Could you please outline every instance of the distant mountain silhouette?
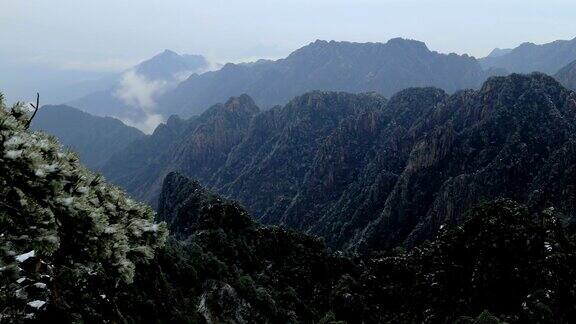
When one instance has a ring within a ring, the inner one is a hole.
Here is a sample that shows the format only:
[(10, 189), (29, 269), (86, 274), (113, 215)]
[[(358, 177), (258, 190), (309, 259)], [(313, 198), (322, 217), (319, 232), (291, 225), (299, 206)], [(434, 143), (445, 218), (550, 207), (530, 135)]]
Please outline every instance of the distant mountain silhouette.
[(563, 68), (557, 73), (556, 72), (555, 78), (566, 87), (572, 90), (576, 90), (576, 60), (574, 61)]
[(199, 55), (181, 55), (169, 50), (165, 51), (137, 65), (131, 69), (121, 74), (111, 82), (108, 87), (91, 93), (68, 103), (70, 105), (97, 116), (111, 116), (119, 118), (137, 125), (145, 122), (148, 117), (155, 113), (156, 98), (161, 94), (174, 86), (192, 73), (202, 72), (208, 68), (209, 64), (205, 58)]
[(560, 40), (541, 45), (537, 45), (532, 43), (524, 43), (506, 53), (496, 51), (497, 54), (504, 54), (502, 55), (490, 55), (487, 57), (479, 60), (484, 68), (498, 68), (507, 70), (508, 72), (521, 73), (540, 72), (553, 75), (560, 69), (576, 59), (576, 38), (571, 40)]
[(38, 112), (31, 125), (32, 129), (38, 129), (43, 131), (58, 138), (59, 142), (66, 147), (71, 149), (78, 153), (82, 163), (94, 170), (99, 170), (103, 163), (107, 161), (114, 153), (123, 149), (130, 143), (137, 139), (145, 137), (143, 133), (135, 128), (124, 125), (121, 121), (108, 117), (97, 117), (68, 106), (61, 105), (59, 106), (43, 106)]
[(180, 55), (173, 51), (166, 49), (165, 51), (141, 63), (134, 67), (134, 71), (151, 80), (155, 80), (159, 79), (168, 80), (175, 77), (179, 73), (194, 73), (208, 68), (208, 62), (202, 55), (192, 55), (186, 54)]
[(260, 107), (266, 109), (279, 104), (285, 104), (293, 97), (312, 90), (341, 91), (356, 93), (374, 91), (385, 96), (390, 96), (400, 90), (410, 87), (432, 86), (444, 89), (449, 92), (469, 88), (478, 88), (491, 72), (485, 72), (474, 58), (466, 55), (442, 54), (429, 50), (423, 42), (397, 38), (384, 43), (364, 43), (316, 41), (295, 51), (286, 58), (274, 61), (262, 60), (253, 63), (235, 64), (226, 64), (221, 70), (192, 76), (172, 90), (166, 93), (160, 100), (161, 112), (166, 115), (177, 114), (185, 117), (199, 114), (215, 102), (221, 102), (232, 96), (236, 96), (245, 93), (251, 96)]
[(486, 57), (499, 57), (507, 54), (511, 52), (512, 52), (513, 49), (505, 49), (495, 48), (495, 49), (491, 51), (491, 53)]

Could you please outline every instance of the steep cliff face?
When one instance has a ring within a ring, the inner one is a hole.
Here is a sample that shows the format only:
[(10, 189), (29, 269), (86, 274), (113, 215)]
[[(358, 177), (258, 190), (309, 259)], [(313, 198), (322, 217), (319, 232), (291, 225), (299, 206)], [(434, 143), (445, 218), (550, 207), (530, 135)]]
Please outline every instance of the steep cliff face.
[[(246, 114), (217, 113), (223, 106), (235, 112), (233, 101), (186, 123), (185, 131), (159, 147), (159, 151), (135, 160), (144, 165), (139, 172), (122, 178), (134, 183), (128, 190), (136, 197), (146, 199), (157, 197), (162, 178), (171, 171), (176, 170), (243, 204), (254, 218), (266, 224), (278, 224), (324, 237), (331, 246), (339, 248), (386, 248), (401, 245), (411, 246), (433, 236), (441, 225), (459, 225), (464, 213), (477, 203), (498, 198), (510, 198), (526, 204), (532, 209), (554, 206), (561, 209), (567, 223), (573, 216), (573, 151), (576, 140), (574, 95), (551, 78), (540, 74), (491, 78), (479, 91), (467, 90), (449, 96), (440, 90), (429, 88), (404, 90), (388, 100), (373, 94), (351, 94), (328, 92), (314, 92), (295, 98), (288, 105), (260, 113), (253, 109), (242, 109)], [(115, 162), (135, 159), (129, 150)], [(113, 168), (124, 167), (123, 162)], [(135, 147), (146, 147), (147, 143)]]
[[(237, 199), (265, 223), (287, 223), (292, 221), (284, 219), (284, 213), (302, 189), (314, 161), (325, 140), (343, 123), (349, 122), (361, 115), (368, 115), (367, 130), (374, 121), (370, 116), (382, 109), (386, 100), (373, 94), (362, 95), (353, 95), (341, 93), (331, 93), (313, 92), (296, 98), (283, 108), (264, 113), (256, 117), (246, 137), (231, 153), (224, 167), (218, 175), (214, 186), (219, 191)], [(326, 186), (333, 188), (328, 178)], [(295, 221), (291, 225), (298, 226)]]
[[(576, 113), (576, 106), (573, 101), (574, 94), (567, 91), (551, 78), (543, 75), (520, 76), (513, 75), (506, 78), (492, 78), (477, 92), (461, 92), (451, 97), (414, 128), (415, 132), (425, 134), (412, 151), (406, 167), (392, 191), (378, 220), (369, 226), (364, 237), (371, 246), (390, 247), (400, 244), (412, 245), (432, 236), (443, 225), (452, 225), (460, 223), (464, 212), (477, 203), (503, 197), (525, 202), (535, 208), (565, 205), (572, 187), (555, 184), (568, 192), (559, 197), (537, 194), (543, 191), (543, 179), (550, 179), (561, 155), (571, 146), (576, 134), (574, 124)], [(566, 220), (574, 216), (573, 210), (563, 209)]]
[(167, 124), (161, 126), (149, 137), (144, 140), (134, 142), (123, 151), (113, 156), (103, 168), (103, 173), (115, 183), (129, 191), (132, 195), (155, 205), (161, 188), (163, 178), (171, 171), (180, 171), (190, 174), (202, 181), (208, 181), (216, 170), (226, 161), (228, 153), (240, 142), (248, 128), (249, 123), (253, 116), (258, 113), (259, 109), (249, 97), (244, 95), (236, 98), (231, 98), (224, 104), (215, 105), (201, 116), (184, 121), (176, 117), (170, 118)]
[[(382, 103), (378, 108), (354, 114), (344, 119), (324, 137), (317, 139), (320, 144), (313, 154), (313, 158), (307, 165), (303, 178), (293, 196), (287, 196), (285, 204), (274, 203), (275, 209), (262, 215), (261, 220), (266, 223), (281, 224), (324, 236), (330, 244), (341, 244), (352, 237), (371, 220), (381, 197), (385, 197), (403, 168), (414, 140), (407, 132), (413, 122), (439, 102), (446, 96), (442, 91), (434, 89), (415, 89), (404, 91), (394, 97), (386, 104)], [(245, 203), (250, 209), (251, 203)], [(268, 194), (262, 191), (260, 195)]]
[[(530, 76), (515, 75), (491, 79), (478, 91), (463, 91), (449, 97), (439, 90), (417, 89), (403, 91), (377, 108), (350, 113), (328, 132), (310, 134), (312, 141), (289, 122), (299, 119), (274, 112), (282, 122), (267, 122), (266, 125), (289, 125), (290, 133), (281, 127), (253, 130), (249, 133), (262, 136), (247, 136), (233, 153), (218, 175), (228, 172), (240, 174), (236, 177), (223, 178), (225, 183), (214, 183), (213, 187), (243, 203), (258, 220), (270, 224), (280, 224), (323, 236), (331, 246), (341, 247), (368, 246), (376, 249), (404, 244), (410, 246), (433, 236), (442, 224), (459, 224), (464, 213), (477, 203), (503, 197), (525, 202), (532, 208), (542, 208), (550, 205), (571, 206), (570, 186), (565, 186), (566, 193), (556, 198), (547, 194), (540, 186), (557, 187), (558, 183), (550, 184), (551, 171), (560, 160), (558, 155), (568, 150), (575, 137), (573, 95), (548, 76), (535, 74)], [(563, 211), (566, 221), (573, 217), (573, 211), (567, 207)], [(557, 181), (568, 182), (569, 173)], [(362, 99), (363, 106), (370, 107), (369, 101)], [(316, 125), (311, 129), (320, 130), (322, 126)], [(285, 139), (276, 134), (287, 134)]]

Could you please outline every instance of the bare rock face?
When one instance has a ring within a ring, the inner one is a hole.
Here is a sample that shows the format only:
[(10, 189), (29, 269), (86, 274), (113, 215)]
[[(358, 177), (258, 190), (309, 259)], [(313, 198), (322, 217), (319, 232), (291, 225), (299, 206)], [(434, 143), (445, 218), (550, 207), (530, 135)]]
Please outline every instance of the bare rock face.
[(252, 310), (250, 304), (241, 298), (233, 287), (226, 283), (211, 281), (205, 284), (207, 286), (199, 301), (197, 310), (202, 316), (206, 323), (212, 324), (221, 323), (250, 323), (248, 316)]
[[(568, 196), (543, 198), (534, 195), (544, 184), (543, 179), (552, 177), (551, 171), (559, 161), (558, 155), (565, 154), (566, 146), (571, 147), (575, 136), (574, 119), (576, 106), (571, 102), (573, 94), (563, 88), (550, 77), (536, 74), (529, 76), (512, 75), (506, 78), (492, 78), (477, 92), (464, 92), (454, 95), (435, 112), (421, 125), (434, 125), (415, 147), (404, 171), (390, 195), (379, 218), (368, 227), (364, 238), (374, 246), (392, 247), (398, 244), (413, 245), (433, 236), (442, 225), (459, 224), (465, 211), (480, 202), (505, 197), (525, 202), (534, 208), (541, 208), (551, 205), (564, 205), (566, 200), (573, 201)], [(566, 220), (572, 219), (574, 215), (570, 209), (564, 209)], [(572, 187), (558, 184), (568, 190)]]

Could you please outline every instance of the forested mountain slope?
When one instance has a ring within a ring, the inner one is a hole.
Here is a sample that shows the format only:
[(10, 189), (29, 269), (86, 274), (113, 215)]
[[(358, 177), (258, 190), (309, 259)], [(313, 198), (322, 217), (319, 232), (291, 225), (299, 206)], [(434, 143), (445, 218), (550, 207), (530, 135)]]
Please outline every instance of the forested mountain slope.
[(379, 219), (368, 227), (364, 237), (373, 246), (394, 246), (401, 243), (411, 245), (429, 237), (445, 224), (459, 224), (465, 210), (479, 202), (504, 197), (523, 202), (536, 210), (552, 206), (563, 214), (566, 222), (573, 223), (574, 213), (571, 183), (574, 179), (575, 153), (574, 155), (576, 105), (575, 94), (565, 89), (550, 77), (538, 73), (528, 76), (514, 75), (504, 78), (493, 78), (486, 82), (480, 91), (467, 91), (458, 93), (450, 97), (411, 129), (420, 139), (413, 149), (405, 167), (393, 190), (388, 197)]
[[(404, 90), (388, 100), (376, 95), (314, 92), (295, 98), (287, 105), (257, 114), (255, 106), (245, 97), (241, 116), (227, 112), (228, 105), (218, 106), (197, 118), (163, 127), (158, 134), (118, 154), (105, 170), (105, 174), (136, 197), (153, 202), (164, 175), (172, 171), (179, 171), (242, 203), (255, 218), (267, 224), (280, 224), (325, 237), (330, 246), (352, 248), (380, 248), (415, 244), (433, 236), (443, 224), (459, 224), (466, 209), (480, 202), (500, 198), (512, 198), (536, 209), (553, 206), (563, 213), (565, 221), (569, 224), (574, 215), (571, 182), (573, 178), (576, 104), (575, 95), (546, 75), (534, 74), (529, 76), (515, 75), (491, 78), (479, 91), (467, 90), (449, 96), (440, 90), (428, 88)], [(147, 151), (146, 147), (162, 141), (164, 134), (186, 134), (172, 137), (156, 151)], [(208, 150), (209, 154), (196, 155), (200, 148)], [(188, 133), (180, 133), (179, 129), (188, 129)], [(233, 119), (220, 117), (220, 112)]]
[(337, 320), (352, 323), (521, 323), (530, 322), (553, 323), (569, 323), (575, 316), (574, 297), (574, 268), (576, 261), (573, 241), (565, 234), (556, 212), (549, 208), (536, 213), (536, 218), (523, 206), (508, 200), (501, 200), (480, 205), (468, 211), (460, 227), (445, 227), (432, 241), (410, 251), (384, 251), (353, 257), (328, 252), (321, 240), (285, 229), (258, 225), (236, 202), (222, 198), (179, 174), (171, 173), (165, 179), (159, 205), (159, 218), (169, 223), (173, 237), (151, 265), (142, 267), (134, 286), (118, 298), (119, 308), (126, 317), (136, 321), (207, 322), (309, 322), (330, 323)]
[[(20, 105), (7, 109), (0, 94), (0, 321), (10, 323), (33, 322), (100, 322), (104, 319), (121, 317), (114, 305), (115, 295), (134, 281), (136, 264), (152, 261), (155, 251), (164, 244), (167, 233), (165, 225), (153, 223), (154, 212), (148, 207), (127, 198), (121, 190), (105, 183), (100, 176), (93, 174), (82, 167), (74, 153), (61, 151), (57, 142), (41, 133), (28, 131), (26, 126), (30, 117)], [(53, 321), (48, 318), (53, 316), (59, 319)]]
[(115, 183), (123, 187), (136, 198), (141, 199), (155, 205), (159, 195), (163, 179), (170, 171), (181, 171), (189, 174), (193, 173), (196, 178), (207, 181), (219, 167), (225, 163), (230, 150), (240, 142), (247, 130), (252, 117), (260, 111), (249, 96), (241, 96), (236, 98), (231, 98), (224, 104), (219, 104), (214, 106), (199, 117), (195, 117), (184, 121), (175, 116), (171, 117), (166, 124), (161, 124), (151, 136), (143, 138), (134, 142), (121, 152), (116, 153), (103, 168), (103, 174)]
[[(576, 244), (561, 222), (565, 216), (557, 209), (527, 207), (510, 200), (498, 200), (472, 207), (465, 211), (458, 226), (446, 225), (429, 241), (410, 250), (372, 250), (360, 256), (329, 252), (321, 239), (278, 227), (266, 227), (255, 222), (240, 204), (222, 197), (180, 174), (170, 173), (164, 178), (156, 218), (167, 223), (154, 223), (152, 209), (126, 198), (122, 192), (84, 169), (73, 154), (59, 151), (57, 143), (41, 134), (27, 131), (25, 125), (30, 117), (18, 106), (8, 110), (0, 101), (0, 183), (0, 293), (0, 318), (7, 323), (127, 322), (214, 323), (330, 322), (341, 321), (352, 323), (572, 323), (576, 318)], [(555, 87), (547, 78), (520, 78), (525, 82)], [(166, 227), (170, 228), (171, 235), (166, 243)], [(492, 82), (519, 82), (513, 79)]]

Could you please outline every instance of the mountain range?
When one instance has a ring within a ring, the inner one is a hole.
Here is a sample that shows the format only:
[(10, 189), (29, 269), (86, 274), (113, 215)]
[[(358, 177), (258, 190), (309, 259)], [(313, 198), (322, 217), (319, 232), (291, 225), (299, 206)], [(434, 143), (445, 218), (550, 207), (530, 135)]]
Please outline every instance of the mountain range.
[(542, 72), (552, 75), (576, 59), (576, 40), (554, 42), (541, 45), (525, 43), (514, 49), (495, 49), (487, 57), (478, 60), (467, 55), (443, 54), (429, 50), (423, 42), (399, 38), (394, 38), (385, 43), (355, 43), (318, 40), (295, 51), (285, 58), (277, 60), (260, 60), (251, 63), (227, 64), (215, 71), (209, 71), (211, 65), (204, 57), (197, 55), (183, 55), (167, 50), (118, 75), (89, 83), (78, 93), (85, 92), (92, 85), (95, 90), (66, 104), (98, 116), (113, 116), (150, 134), (160, 122), (175, 114), (185, 118), (200, 114), (215, 103), (224, 101), (231, 97), (248, 93), (262, 109), (285, 104), (292, 98), (303, 93), (315, 90), (359, 93), (372, 91), (388, 97), (405, 88), (430, 86), (439, 88), (451, 93), (461, 89), (478, 88), (489, 76), (516, 73)]
[(156, 101), (159, 96), (173, 87), (191, 74), (203, 72), (209, 68), (209, 62), (201, 55), (181, 55), (169, 50), (165, 51), (145, 61), (122, 73), (115, 78), (110, 80), (109, 85), (103, 89), (93, 92), (69, 102), (67, 104), (97, 116), (109, 116), (118, 118), (145, 131), (151, 132), (163, 119), (162, 113), (156, 111)]
[[(261, 111), (256, 102), (248, 94), (230, 98), (226, 103), (214, 105), (203, 113), (186, 119), (173, 115), (152, 134), (145, 136), (110, 119), (87, 123), (79, 119), (96, 121), (69, 108), (51, 116), (40, 113), (34, 125), (60, 137), (64, 144), (77, 150), (85, 163), (128, 191), (132, 196), (156, 206), (164, 176), (173, 171), (179, 171), (224, 195), (240, 201), (256, 219), (266, 224), (278, 224), (324, 237), (331, 247), (355, 250), (374, 247), (412, 246), (430, 237), (445, 223), (458, 223), (464, 211), (478, 202), (502, 197), (512, 198), (531, 207), (565, 199), (565, 190), (552, 197), (536, 195), (546, 186), (557, 188), (571, 175), (554, 176), (563, 155), (571, 151), (572, 131), (570, 124), (572, 95), (550, 78), (539, 75), (524, 77), (515, 75), (505, 78), (492, 78), (478, 90), (459, 91), (452, 95), (435, 88), (405, 89), (388, 99), (376, 93), (355, 94), (341, 92), (315, 91), (295, 97), (288, 104)], [(354, 52), (363, 47), (385, 51), (401, 51), (428, 52), (423, 43), (396, 39), (384, 44), (361, 44), (318, 41), (290, 55), (285, 62), (302, 56), (301, 64), (312, 62), (310, 52)], [(505, 178), (509, 176), (494, 159), (506, 160), (512, 156), (526, 164), (533, 163), (534, 172), (524, 178), (513, 175), (522, 185), (512, 189)], [(174, 58), (174, 53), (167, 52), (140, 66), (145, 73), (162, 75), (155, 66), (166, 64), (161, 57)], [(569, 64), (555, 76), (568, 87), (573, 80), (574, 64)], [(516, 146), (524, 147), (526, 156), (539, 156), (537, 160), (524, 161), (507, 151), (519, 150)], [(535, 109), (514, 108), (528, 96)], [(570, 224), (572, 217), (568, 200), (564, 200), (565, 221)], [(545, 111), (561, 119), (547, 123), (551, 117), (536, 115)], [(78, 118), (73, 122), (65, 122), (68, 115)], [(558, 142), (546, 142), (545, 134)], [(282, 60), (259, 63), (283, 64)], [(515, 52), (497, 54), (500, 58)], [(452, 56), (466, 62), (466, 57)], [(500, 196), (492, 197), (491, 192), (498, 192)], [(568, 107), (558, 107), (564, 101)]]
[(224, 101), (230, 97), (248, 94), (263, 109), (285, 104), (292, 98), (303, 93), (315, 90), (330, 91), (342, 91), (354, 93), (375, 92), (388, 97), (401, 90), (412, 87), (437, 87), (449, 93), (468, 88), (477, 89), (489, 76), (516, 73), (542, 72), (553, 75), (576, 58), (576, 39), (568, 41), (558, 41), (541, 45), (525, 43), (514, 49), (496, 49), (487, 57), (478, 60), (468, 55), (444, 54), (429, 50), (423, 42), (399, 38), (394, 38), (385, 43), (355, 43), (317, 40), (293, 52), (285, 58), (277, 60), (261, 60), (251, 63), (227, 64), (217, 71), (195, 74), (159, 96), (157, 112), (165, 117), (176, 114), (186, 118), (201, 113), (215, 103)]
[(312, 90), (335, 91), (343, 91), (356, 93), (373, 91), (385, 96), (389, 96), (400, 90), (410, 87), (434, 86), (450, 92), (468, 88), (477, 88), (489, 76), (500, 72), (496, 70), (484, 71), (478, 62), (472, 57), (466, 55), (442, 54), (429, 50), (423, 42), (396, 38), (384, 43), (359, 43), (327, 41), (318, 40), (293, 52), (287, 57), (276, 61), (262, 60), (253, 63), (235, 64), (226, 64), (220, 70), (192, 76), (164, 95), (159, 101), (163, 114), (176, 114), (186, 117), (200, 113), (214, 103), (223, 101), (230, 97), (245, 94), (250, 95), (258, 105), (264, 109), (286, 103), (295, 96)]
[(576, 38), (569, 40), (559, 40), (549, 43), (539, 45), (527, 42), (513, 49), (508, 49), (494, 52), (487, 57), (479, 60), (480, 64), (485, 68), (494, 68), (503, 69), (509, 73), (523, 73), (540, 72), (552, 75), (556, 74), (560, 69), (576, 59)]
[[(271, 108), (261, 102), (267, 92), (232, 95), (190, 117), (172, 115), (148, 136), (114, 118), (95, 116), (68, 106), (42, 106), (35, 117), (21, 103), (8, 108), (0, 94), (0, 234), (0, 320), (8, 322), (34, 321), (44, 323), (92, 322), (215, 323), (574, 323), (576, 319), (576, 186), (576, 93), (566, 87), (574, 86), (575, 60), (560, 64), (554, 77), (539, 73), (493, 76), (469, 89), (459, 90), (458, 82), (472, 82), (503, 70), (482, 70), (475, 59), (466, 56), (433, 54), (420, 42), (393, 39), (386, 44), (365, 44), (316, 42), (282, 60), (253, 63), (279, 67), (285, 61), (306, 57), (298, 63), (312, 71), (303, 79), (327, 81), (315, 67), (325, 64), (336, 84), (341, 80), (354, 85), (368, 61), (359, 62), (348, 70), (342, 52), (367, 61), (373, 49), (397, 64), (382, 70), (387, 73), (401, 67), (406, 68), (400, 89), (363, 92), (362, 88), (317, 90), (285, 88), (300, 92)], [(158, 58), (123, 76), (139, 84), (144, 73), (157, 80), (173, 77), (181, 65), (164, 71), (169, 64)], [(445, 60), (461, 67), (453, 80), (441, 80), (444, 89), (424, 85), (435, 78), (430, 71), (454, 77), (452, 68), (443, 69)], [(557, 42), (533, 49), (535, 54), (544, 47), (551, 60), (560, 60), (551, 48), (569, 48), (570, 42)], [(267, 91), (289, 74), (295, 81), (303, 75), (286, 73), (268, 79)], [(158, 93), (150, 97), (122, 97), (146, 102), (149, 98), (160, 109), (164, 97)], [(494, 51), (490, 57), (497, 59), (519, 54), (518, 49)], [(173, 91), (193, 79), (218, 75), (221, 71), (192, 76)], [(422, 81), (421, 87), (409, 87), (408, 79)], [(142, 110), (145, 118), (158, 114), (157, 110)], [(79, 161), (105, 176), (89, 172)]]
[[(213, 66), (201, 55), (183, 55), (167, 50), (121, 73), (100, 75), (96, 73), (88, 75), (68, 73), (65, 78), (72, 78), (76, 75), (77, 82), (67, 81), (66, 85), (59, 84), (57, 75), (53, 75), (54, 83), (37, 85), (47, 103), (64, 103), (98, 116), (112, 116), (149, 133), (162, 121), (174, 114), (187, 118), (201, 113), (215, 103), (224, 101), (230, 97), (246, 93), (263, 109), (285, 104), (293, 97), (312, 90), (341, 91), (356, 93), (375, 91), (387, 97), (405, 88), (430, 86), (440, 88), (450, 93), (460, 89), (477, 88), (490, 76), (517, 73), (542, 72), (553, 76), (563, 67), (576, 60), (576, 40), (562, 40), (540, 45), (525, 42), (516, 48), (506, 49), (495, 48), (486, 58), (476, 59), (467, 55), (443, 54), (429, 50), (423, 42), (397, 38), (384, 43), (355, 43), (318, 40), (295, 51), (285, 58), (277, 60), (260, 60), (251, 63), (227, 64), (215, 71), (203, 74)], [(36, 83), (51, 83), (40, 78)]]
[(279, 224), (324, 237), (332, 247), (353, 249), (393, 247), (399, 245), (411, 246), (431, 237), (445, 224), (459, 224), (464, 212), (479, 202), (501, 198), (511, 198), (537, 209), (552, 204), (564, 214), (567, 224), (572, 222), (573, 215), (567, 179), (571, 178), (570, 158), (576, 134), (574, 129), (575, 95), (550, 77), (540, 74), (527, 76), (515, 75), (491, 78), (478, 90), (461, 91), (451, 95), (434, 88), (406, 89), (388, 100), (378, 95), (329, 92), (313, 92), (297, 97), (284, 106), (261, 112), (247, 95), (230, 99), (226, 104), (214, 106), (198, 117), (182, 120), (175, 117), (152, 135), (137, 141), (114, 155), (102, 169), (104, 175), (136, 198), (155, 204), (164, 178), (170, 171), (178, 171), (243, 204), (256, 219), (266, 224)]
[[(500, 199), (480, 204), (467, 211), (457, 226), (446, 225), (432, 239), (412, 249), (373, 250), (357, 255), (330, 251), (319, 238), (279, 227), (259, 225), (240, 204), (220, 196), (181, 174), (172, 172), (164, 178), (156, 216), (150, 208), (129, 198), (120, 190), (81, 166), (74, 153), (63, 151), (54, 139), (27, 129), (29, 115), (19, 104), (7, 110), (0, 95), (0, 181), (6, 185), (0, 188), (0, 244), (0, 302), (3, 322), (69, 323), (73, 322), (270, 323), (282, 322), (441, 323), (572, 323), (576, 317), (574, 282), (576, 264), (574, 236), (562, 224), (563, 214), (551, 207), (538, 211), (508, 199)], [(536, 76), (496, 80), (494, 86), (503, 90), (499, 81), (523, 88), (522, 83), (532, 82), (537, 92), (554, 97), (556, 85)]]

